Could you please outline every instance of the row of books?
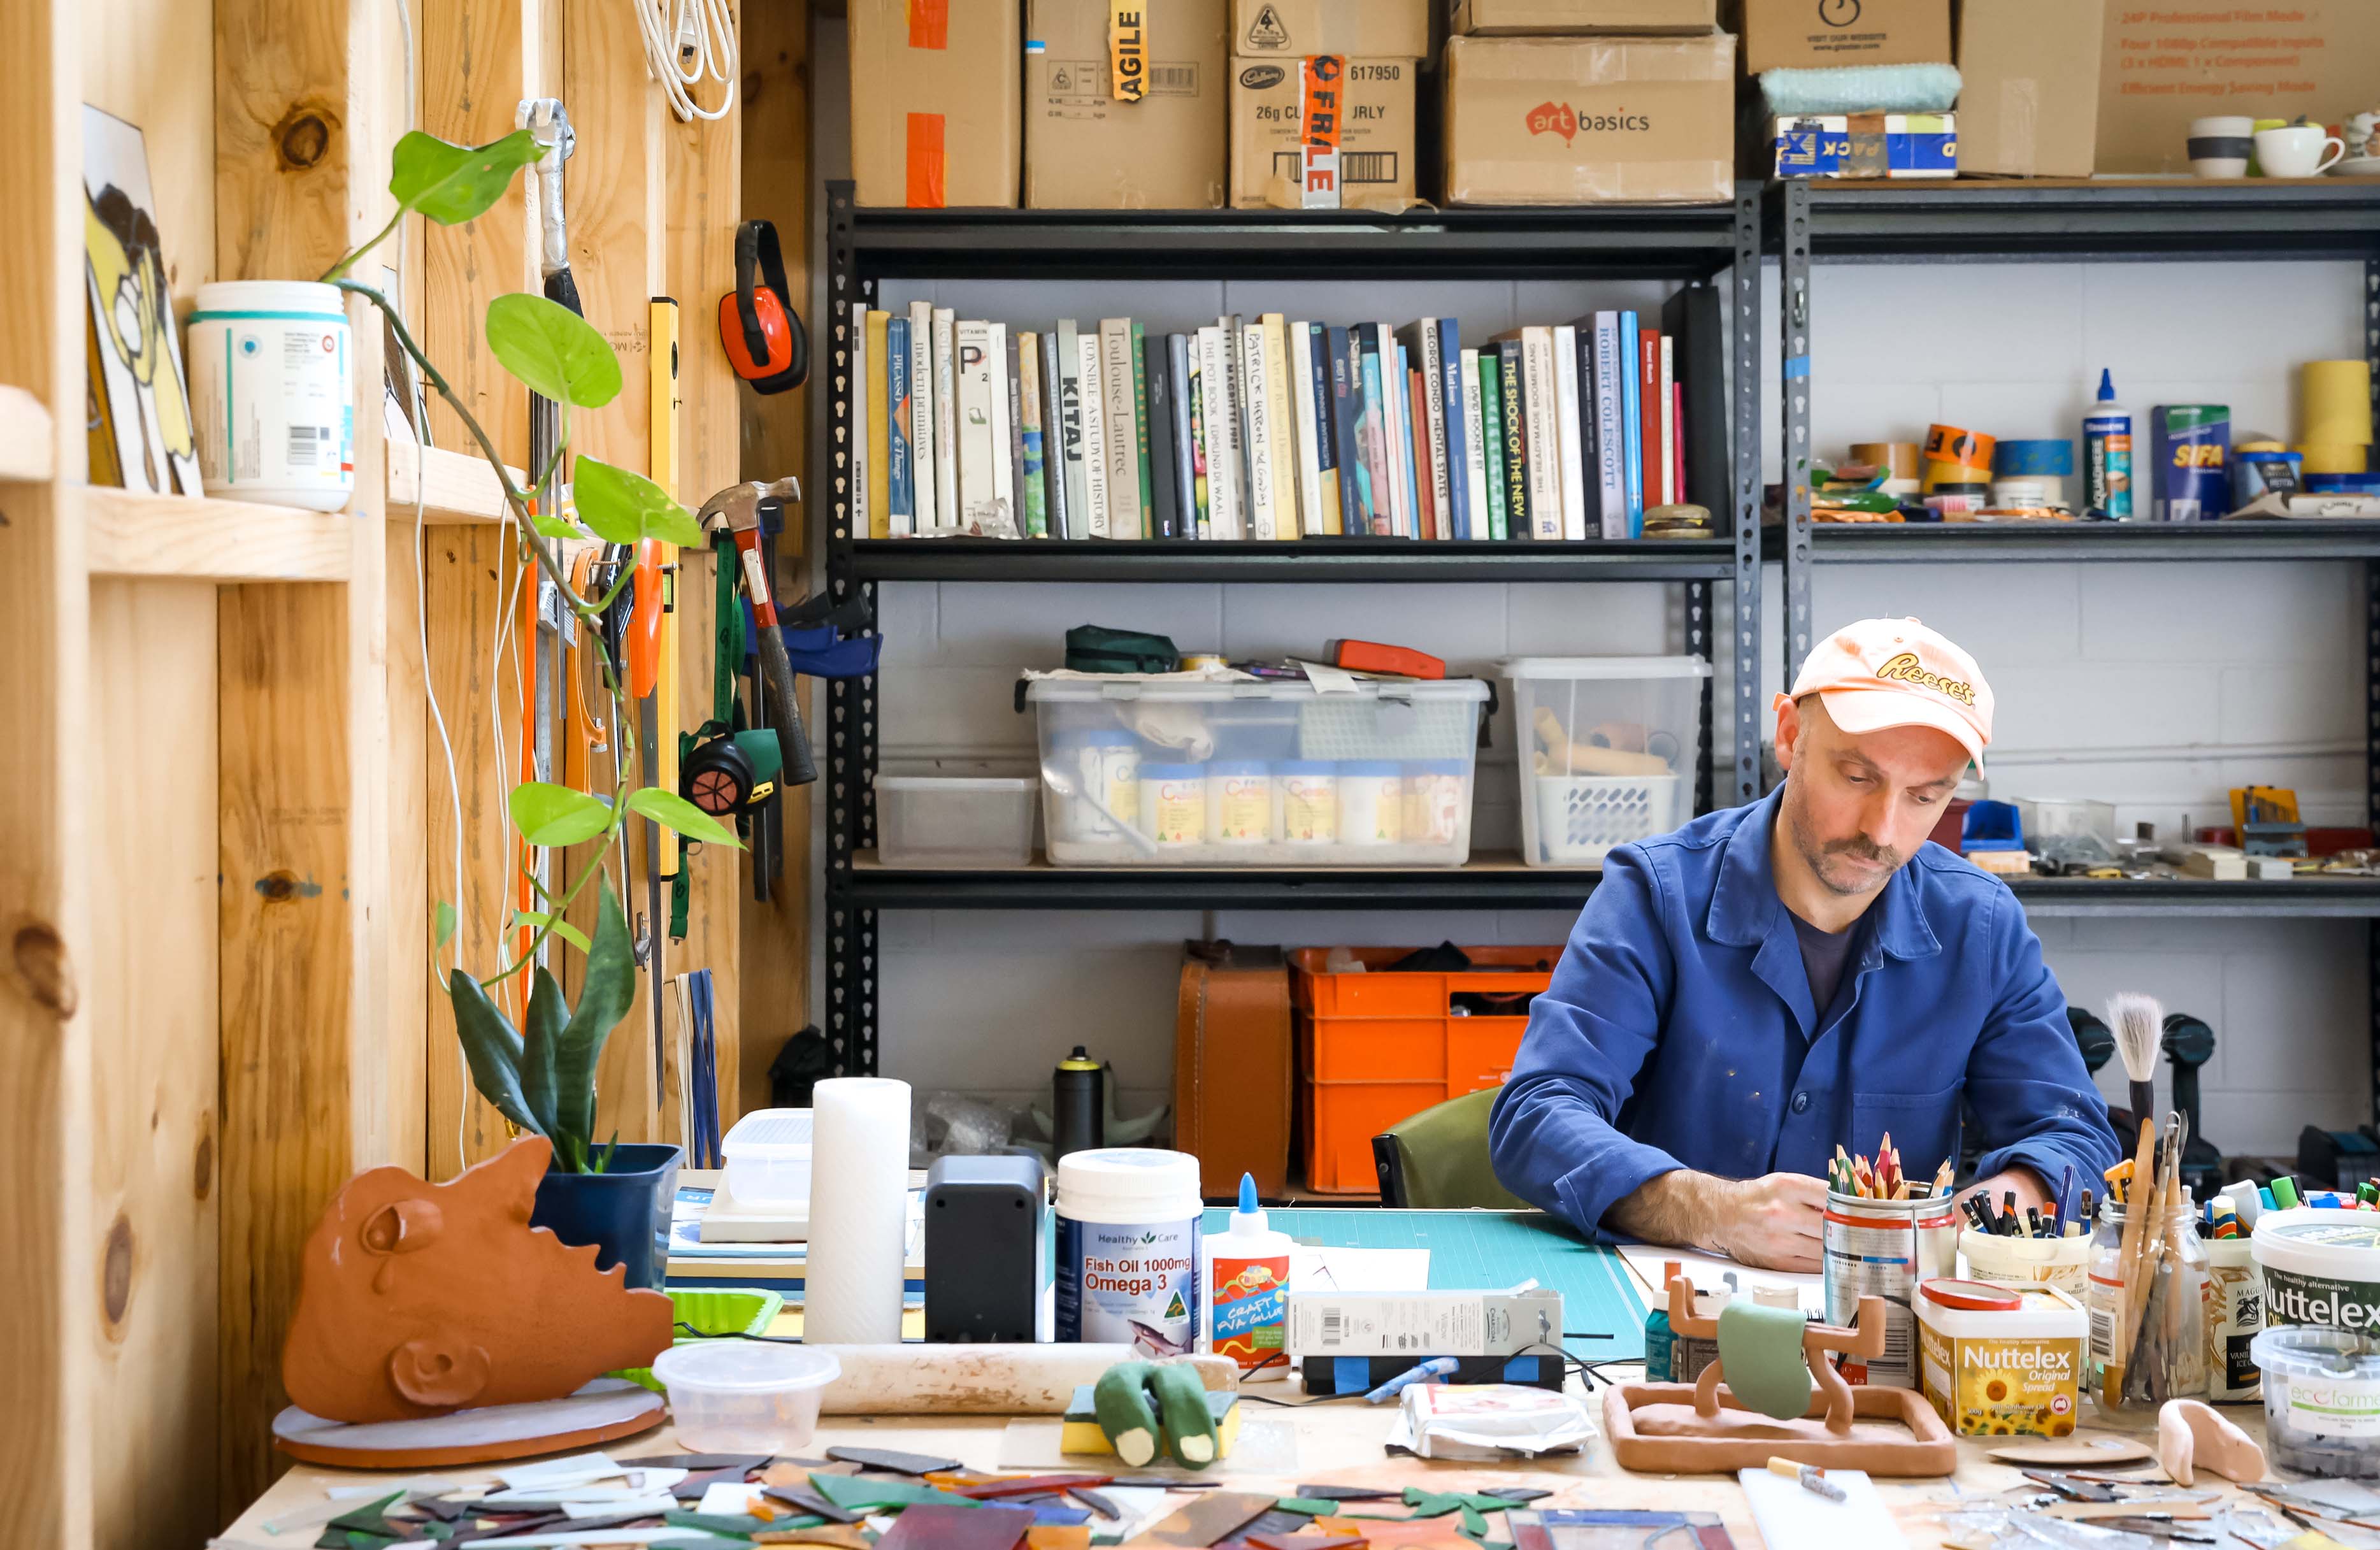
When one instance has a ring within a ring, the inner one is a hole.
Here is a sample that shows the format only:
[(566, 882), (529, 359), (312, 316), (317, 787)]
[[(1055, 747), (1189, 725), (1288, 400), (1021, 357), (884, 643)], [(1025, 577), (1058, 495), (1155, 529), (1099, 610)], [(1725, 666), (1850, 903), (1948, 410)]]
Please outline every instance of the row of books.
[(1293, 321), (1273, 313), (1154, 336), (1128, 317), (1028, 333), (914, 301), (903, 315), (855, 305), (852, 532), (878, 539), (948, 536), (1117, 539), (1270, 539), (1348, 536), (1468, 540), (1642, 538), (1646, 510), (1688, 501), (1688, 396), (1677, 327), (1632, 310), (1597, 311), (1563, 325), (1526, 325), (1469, 348), (1452, 318), (1344, 326)]

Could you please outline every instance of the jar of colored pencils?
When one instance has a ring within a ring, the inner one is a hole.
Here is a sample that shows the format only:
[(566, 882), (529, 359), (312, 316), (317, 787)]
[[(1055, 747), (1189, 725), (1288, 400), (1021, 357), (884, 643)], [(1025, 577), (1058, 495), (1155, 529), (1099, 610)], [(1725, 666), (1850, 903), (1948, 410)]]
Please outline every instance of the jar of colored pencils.
[(2209, 1269), (2205, 1243), (2196, 1236), (2195, 1208), (2185, 1187), (2163, 1219), (2144, 1219), (2128, 1235), (2127, 1205), (2112, 1198), (2102, 1205), (2092, 1243), (2086, 1304), (2090, 1318), (2089, 1388), (2105, 1411), (2151, 1414), (2168, 1399), (2204, 1397), (2207, 1387), (2204, 1290)]

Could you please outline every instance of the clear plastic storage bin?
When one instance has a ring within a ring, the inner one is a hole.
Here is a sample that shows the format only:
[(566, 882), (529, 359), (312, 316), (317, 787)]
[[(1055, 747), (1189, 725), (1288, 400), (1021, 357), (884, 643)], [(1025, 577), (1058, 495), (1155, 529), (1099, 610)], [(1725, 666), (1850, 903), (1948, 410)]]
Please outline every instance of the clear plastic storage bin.
[(1321, 694), (1305, 681), (1207, 681), (1110, 675), (1030, 681), (1026, 696), (1038, 709), (1047, 855), (1058, 866), (1295, 867), (1460, 866), (1468, 859), (1479, 710), (1490, 692), (1481, 681), (1360, 682), (1355, 692)]
[(1700, 697), (1712, 666), (1697, 657), (1517, 658), (1500, 663), (1500, 673), (1513, 683), (1524, 861), (1534, 866), (1591, 866), (1601, 862), (1612, 847), (1673, 829), (1692, 816), (1695, 779), (1702, 762)]
[(741, 1205), (769, 1206), (807, 1205), (809, 1198), (812, 1164), (812, 1111), (807, 1108), (770, 1108), (747, 1113), (731, 1128), (721, 1145), (729, 1193)]
[(876, 780), (880, 862), (888, 866), (1013, 867), (1028, 865), (1032, 857), (1034, 781), (1028, 779), (878, 776)]

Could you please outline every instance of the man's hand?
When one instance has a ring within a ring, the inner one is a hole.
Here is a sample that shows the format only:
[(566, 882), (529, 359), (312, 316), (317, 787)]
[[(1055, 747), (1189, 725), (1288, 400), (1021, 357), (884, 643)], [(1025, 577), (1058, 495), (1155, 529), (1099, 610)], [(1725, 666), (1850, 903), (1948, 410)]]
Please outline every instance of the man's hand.
[(1729, 1257), (1746, 1266), (1811, 1273), (1820, 1267), (1826, 1188), (1819, 1179), (1793, 1173), (1776, 1173), (1742, 1181), (1679, 1169), (1654, 1178), (1609, 1208), (1607, 1224), (1646, 1242), (1692, 1248)]
[[(1979, 1194), (1985, 1197), (1995, 1212), (2004, 1211), (2006, 1195), (2011, 1191), (2015, 1193), (2017, 1213), (2021, 1218), (2026, 1207), (2041, 1208), (2050, 1204), (2052, 1196), (2040, 1176), (2028, 1167), (2014, 1166), (1991, 1178), (1979, 1181), (1957, 1196), (1959, 1201)], [(2084, 1232), (2090, 1231), (2090, 1224), (2085, 1223)]]

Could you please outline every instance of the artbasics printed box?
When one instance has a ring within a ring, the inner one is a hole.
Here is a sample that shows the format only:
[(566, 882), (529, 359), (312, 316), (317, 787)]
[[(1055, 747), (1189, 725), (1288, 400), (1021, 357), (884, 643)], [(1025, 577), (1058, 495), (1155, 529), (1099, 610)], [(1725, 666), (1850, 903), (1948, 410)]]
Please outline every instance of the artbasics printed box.
[(1448, 204), (1548, 205), (1631, 201), (1724, 200), (1733, 194), (1733, 38), (1723, 33), (1684, 38), (1451, 38), (1445, 48), (1445, 200)]

